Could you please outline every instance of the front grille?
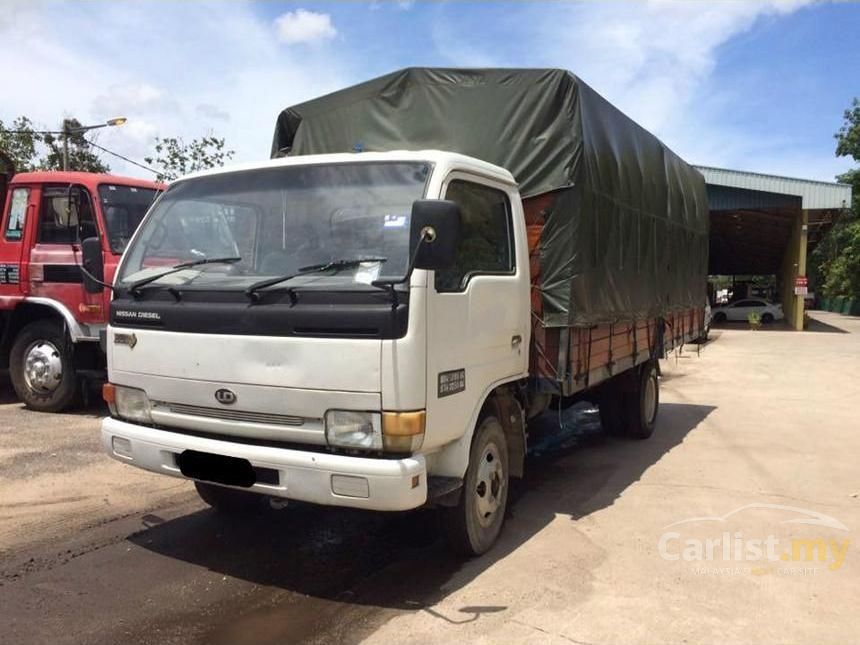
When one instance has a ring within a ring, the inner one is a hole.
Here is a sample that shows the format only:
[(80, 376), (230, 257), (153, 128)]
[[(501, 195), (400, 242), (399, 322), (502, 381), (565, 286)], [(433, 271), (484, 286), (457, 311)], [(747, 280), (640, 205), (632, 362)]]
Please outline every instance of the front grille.
[(303, 417), (296, 416), (215, 408), (174, 403), (158, 402), (154, 406), (165, 408), (171, 413), (192, 416), (209, 418), (221, 420), (245, 422), (272, 425), (295, 426), (301, 426), (306, 422)]

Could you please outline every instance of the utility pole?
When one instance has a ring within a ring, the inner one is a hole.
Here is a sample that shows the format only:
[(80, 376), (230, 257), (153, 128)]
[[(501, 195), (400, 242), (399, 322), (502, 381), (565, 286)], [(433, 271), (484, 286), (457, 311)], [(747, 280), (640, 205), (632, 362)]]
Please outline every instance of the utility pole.
[(72, 133), (78, 134), (105, 127), (123, 126), (128, 120), (124, 117), (115, 117), (101, 124), (72, 127), (71, 123), (69, 119), (64, 119), (62, 128), (63, 144), (63, 170), (68, 172), (69, 158), (69, 138)]
[(68, 141), (70, 133), (69, 123), (69, 119), (64, 119), (62, 125), (63, 147), (62, 163), (63, 171), (68, 171), (69, 151), (69, 146)]

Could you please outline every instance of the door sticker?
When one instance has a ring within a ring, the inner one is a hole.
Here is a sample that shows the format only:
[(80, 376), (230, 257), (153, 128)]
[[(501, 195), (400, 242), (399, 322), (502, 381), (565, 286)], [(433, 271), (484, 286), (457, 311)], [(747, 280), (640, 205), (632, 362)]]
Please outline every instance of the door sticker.
[(461, 392), (465, 390), (466, 383), (465, 376), (465, 368), (457, 369), (438, 373), (438, 386), (437, 397), (441, 398)]
[(20, 266), (17, 264), (0, 264), (0, 284), (19, 284), (19, 276)]

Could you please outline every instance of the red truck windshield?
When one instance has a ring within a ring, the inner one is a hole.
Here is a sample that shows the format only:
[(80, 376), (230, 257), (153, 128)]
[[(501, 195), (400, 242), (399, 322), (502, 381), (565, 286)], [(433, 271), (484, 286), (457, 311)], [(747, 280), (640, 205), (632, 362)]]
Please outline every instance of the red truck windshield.
[(112, 251), (117, 254), (121, 254), (159, 192), (154, 189), (124, 185), (102, 184), (99, 188), (99, 197), (110, 246)]

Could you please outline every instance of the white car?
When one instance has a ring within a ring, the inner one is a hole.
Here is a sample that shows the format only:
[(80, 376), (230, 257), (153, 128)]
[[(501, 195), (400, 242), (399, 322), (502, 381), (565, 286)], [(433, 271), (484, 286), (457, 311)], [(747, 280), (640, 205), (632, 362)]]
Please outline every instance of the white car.
[(774, 304), (761, 299), (748, 298), (712, 308), (712, 317), (713, 321), (719, 323), (729, 321), (747, 321), (750, 313), (754, 312), (760, 315), (762, 323), (767, 324), (784, 318), (784, 315), (781, 304)]

